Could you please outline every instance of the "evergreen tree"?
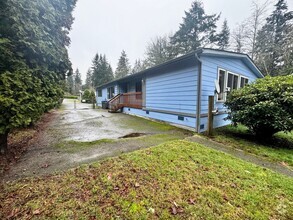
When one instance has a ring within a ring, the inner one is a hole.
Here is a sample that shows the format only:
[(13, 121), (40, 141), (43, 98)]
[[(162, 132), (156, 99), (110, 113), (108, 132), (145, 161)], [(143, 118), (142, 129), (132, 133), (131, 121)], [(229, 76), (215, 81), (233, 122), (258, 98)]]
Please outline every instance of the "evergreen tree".
[(279, 75), (284, 67), (288, 66), (285, 59), (284, 55), (287, 51), (283, 50), (287, 47), (286, 42), (287, 36), (290, 35), (290, 30), (292, 26), (293, 13), (292, 11), (288, 12), (288, 6), (284, 0), (279, 0), (275, 6), (275, 9), (271, 15), (266, 19), (266, 23), (259, 32), (257, 38), (257, 43), (256, 47), (257, 53), (257, 63), (260, 67), (262, 71), (269, 75)]
[(112, 68), (110, 64), (109, 64), (105, 55), (100, 54), (100, 55), (97, 53), (94, 58), (93, 60), (92, 69), (92, 74), (93, 86), (95, 87), (106, 83), (114, 79)]
[(85, 88), (85, 89), (89, 89), (89, 90), (93, 88), (93, 74), (91, 69), (88, 69), (87, 73), (86, 73)]
[(211, 15), (207, 15), (204, 10), (202, 2), (198, 1), (194, 1), (191, 8), (188, 12), (185, 12), (185, 16), (183, 19), (183, 23), (181, 24), (179, 29), (174, 35), (171, 39), (171, 43), (176, 47), (176, 54), (185, 54), (199, 48), (213, 45), (217, 40), (216, 27), (217, 29), (216, 23), (220, 16), (215, 14)]
[(172, 59), (176, 56), (175, 55), (173, 52), (173, 45), (171, 45), (170, 40), (171, 39), (167, 36), (163, 36), (165, 37), (157, 37), (149, 43), (148, 44), (146, 51), (146, 57), (145, 62), (147, 66), (147, 67), (151, 67), (163, 63)]
[(67, 77), (67, 90), (70, 94), (74, 94), (74, 79), (73, 75), (71, 75)]
[(75, 90), (74, 88), (75, 95), (78, 95), (80, 90), (81, 90), (82, 84), (81, 75), (79, 71), (79, 69), (76, 69), (74, 76), (74, 86)]
[(225, 19), (223, 24), (222, 29), (218, 36), (218, 40), (217, 44), (219, 48), (219, 49), (224, 50), (228, 48), (229, 47), (230, 31), (229, 27), (228, 26), (227, 20)]
[(126, 76), (130, 74), (131, 72), (131, 67), (129, 63), (129, 59), (128, 59), (125, 51), (123, 50), (122, 49), (121, 55), (119, 59), (117, 67), (115, 73), (115, 78), (118, 79)]
[(61, 0), (57, 1), (47, 0), (40, 0), (36, 1), (26, 0), (0, 0), (0, 28), (1, 32), (0, 37), (0, 150), (7, 151), (7, 137), (11, 129), (27, 126), (38, 120), (41, 115), (52, 108), (58, 106), (63, 95), (63, 87), (66, 74), (72, 75), (71, 63), (68, 56), (67, 48), (70, 43), (70, 39), (68, 35), (73, 21), (72, 12), (76, 4), (76, 0)]

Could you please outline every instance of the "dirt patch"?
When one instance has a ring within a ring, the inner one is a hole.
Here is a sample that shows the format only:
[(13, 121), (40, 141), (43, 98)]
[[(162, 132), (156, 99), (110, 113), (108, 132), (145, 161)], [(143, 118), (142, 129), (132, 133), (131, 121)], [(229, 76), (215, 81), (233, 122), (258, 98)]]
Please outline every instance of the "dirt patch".
[(148, 135), (144, 133), (131, 133), (129, 134), (128, 134), (119, 138), (120, 139), (131, 138), (143, 136)]
[(47, 128), (49, 123), (53, 120), (56, 115), (56, 111), (51, 111), (51, 112), (44, 114), (39, 121), (35, 124), (27, 128), (16, 129), (12, 131), (9, 135), (8, 140), (8, 145), (9, 153), (5, 155), (0, 154), (0, 178), (2, 178), (5, 172), (8, 172), (12, 166), (13, 167), (16, 164), (27, 151), (32, 142), (33, 142), (37, 141), (39, 137), (38, 136), (42, 134), (42, 131)]

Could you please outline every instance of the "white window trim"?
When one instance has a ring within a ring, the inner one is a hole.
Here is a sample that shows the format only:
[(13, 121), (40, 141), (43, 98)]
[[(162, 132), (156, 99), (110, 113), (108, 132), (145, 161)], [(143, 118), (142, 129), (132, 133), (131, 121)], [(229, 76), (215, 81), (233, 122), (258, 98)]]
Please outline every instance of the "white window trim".
[[(239, 74), (234, 73), (230, 71), (225, 71), (227, 72), (226, 81), (226, 88), (228, 88), (228, 84), (227, 86), (228, 82), (228, 74), (235, 75), (233, 76), (238, 76), (237, 87), (236, 89), (239, 89), (240, 87), (240, 79), (241, 75)], [(225, 93), (225, 101), (226, 99), (227, 93), (226, 95)], [(231, 88), (230, 89), (231, 91)]]
[(224, 71), (225, 72), (224, 81), (224, 91), (223, 100), (218, 100), (218, 94), (216, 94), (216, 103), (224, 103), (226, 101), (227, 95), (227, 90), (226, 92), (228, 81), (228, 74), (230, 74), (238, 76), (237, 89), (239, 89), (241, 85), (241, 78), (244, 78), (248, 80), (248, 84), (249, 82), (249, 78), (240, 74), (236, 73), (232, 71), (230, 71), (226, 69), (218, 67), (217, 78), (217, 79), (219, 83), (220, 71)]
[[(243, 78), (248, 80), (248, 83), (249, 83), (249, 78), (245, 76), (240, 75), (240, 82), (239, 82), (239, 88), (241, 88), (240, 86), (241, 86), (241, 78)], [(243, 88), (243, 87), (242, 88)]]
[(215, 102), (220, 103), (224, 103), (225, 101), (225, 90), (227, 82), (226, 83), (227, 79), (227, 76), (226, 78), (227, 72), (228, 71), (222, 68), (218, 68), (217, 79), (218, 83), (219, 81), (220, 75), (220, 71), (224, 71), (225, 72), (224, 77), (224, 89), (223, 94), (224, 92), (223, 96), (223, 100), (218, 100), (218, 94), (216, 94), (216, 99), (217, 101)]

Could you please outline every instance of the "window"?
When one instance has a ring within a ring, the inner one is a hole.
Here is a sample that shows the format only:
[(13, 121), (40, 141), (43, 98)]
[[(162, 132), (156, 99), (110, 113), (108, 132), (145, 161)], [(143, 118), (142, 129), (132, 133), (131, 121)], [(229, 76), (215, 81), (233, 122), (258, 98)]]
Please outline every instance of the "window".
[(241, 76), (240, 84), (240, 88), (243, 88), (247, 83), (248, 85), (248, 79), (244, 77)]
[(241, 75), (230, 72), (227, 72), (227, 71), (223, 69), (219, 69), (218, 74), (218, 82), (220, 91), (219, 92), (217, 95), (217, 101), (220, 102), (224, 102), (226, 99), (227, 95), (231, 90), (241, 88), (248, 84), (249, 80), (249, 79)]
[(100, 88), (98, 91), (98, 97), (102, 97), (102, 90)]
[(140, 81), (138, 82), (136, 82), (136, 92), (142, 92), (142, 82)]
[(114, 97), (114, 87), (111, 87), (107, 88), (107, 98), (110, 99)]
[(217, 100), (220, 101), (224, 101), (225, 83), (225, 75), (226, 71), (225, 70), (221, 70), (220, 68), (219, 73), (218, 79), (220, 90), (219, 94), (217, 96)]
[(227, 87), (227, 93), (228, 95), (230, 91), (234, 89), (238, 89), (238, 82), (239, 76), (229, 72), (228, 71)]

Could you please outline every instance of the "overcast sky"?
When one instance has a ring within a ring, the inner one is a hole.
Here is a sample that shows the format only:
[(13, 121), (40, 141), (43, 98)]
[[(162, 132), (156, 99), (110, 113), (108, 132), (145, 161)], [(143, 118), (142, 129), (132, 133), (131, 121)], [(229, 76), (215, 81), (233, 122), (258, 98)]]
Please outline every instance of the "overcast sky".
[[(82, 74), (82, 79), (85, 80), (86, 71), (91, 65), (93, 57), (98, 52), (106, 55), (114, 71), (122, 50), (125, 50), (132, 66), (136, 58), (144, 58), (145, 49), (148, 42), (156, 36), (161, 36), (178, 30), (179, 25), (182, 21), (184, 15), (184, 11), (190, 9), (193, 0), (125, 0), (121, 1), (117, 0), (78, 0), (74, 13), (75, 20), (70, 33), (71, 43), (69, 53), (74, 69), (78, 68)], [(236, 24), (241, 22), (251, 14), (251, 0), (204, 0), (204, 7), (207, 14), (217, 13), (221, 13), (221, 20), (217, 26), (222, 26), (222, 22), (226, 17), (229, 26), (232, 31)], [(293, 10), (293, 0), (287, 0), (290, 10)], [(262, 3), (266, 0), (258, 0)], [(274, 4), (278, 0), (272, 0)]]

